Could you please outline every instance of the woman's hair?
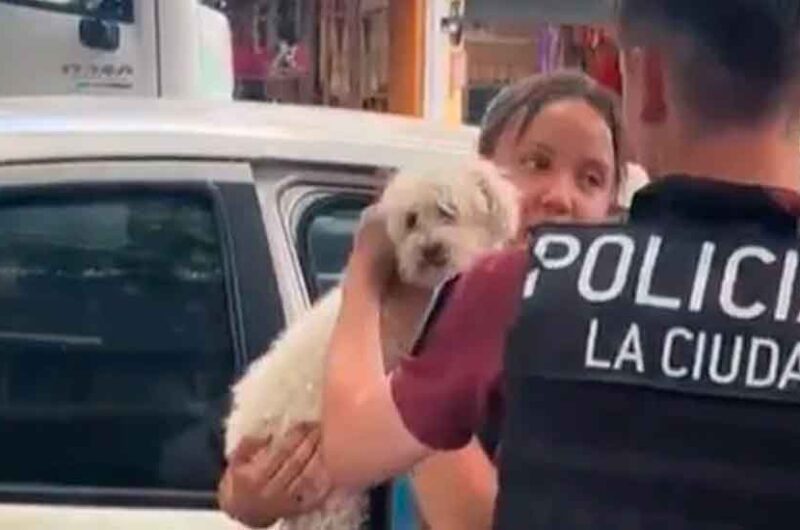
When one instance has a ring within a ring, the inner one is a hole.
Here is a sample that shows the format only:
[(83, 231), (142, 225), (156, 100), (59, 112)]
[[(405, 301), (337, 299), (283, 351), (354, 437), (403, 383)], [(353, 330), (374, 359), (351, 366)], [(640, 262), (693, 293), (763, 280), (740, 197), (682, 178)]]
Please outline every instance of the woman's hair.
[[(582, 73), (573, 71), (561, 71), (550, 74), (532, 76), (504, 88), (490, 103), (482, 120), (478, 146), (479, 154), (487, 158), (493, 158), (500, 137), (511, 126), (517, 126), (516, 139), (520, 140), (539, 113), (549, 104), (565, 100), (576, 99), (584, 101), (596, 110), (603, 118), (612, 134), (615, 168), (615, 182), (618, 188), (623, 184), (624, 170), (622, 163), (621, 149), (623, 144), (622, 139), (621, 123), (616, 96)], [(519, 116), (523, 116), (521, 121), (515, 120)]]

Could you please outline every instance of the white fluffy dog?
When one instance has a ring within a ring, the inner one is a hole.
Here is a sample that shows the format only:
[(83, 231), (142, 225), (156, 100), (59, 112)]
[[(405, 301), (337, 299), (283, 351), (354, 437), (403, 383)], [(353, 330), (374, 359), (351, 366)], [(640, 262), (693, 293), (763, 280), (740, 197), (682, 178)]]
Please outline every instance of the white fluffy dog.
[[(467, 165), (418, 173), (402, 173), (393, 178), (382, 196), (379, 207), (385, 209), (388, 234), (396, 250), (396, 268), (401, 282), (431, 290), (444, 280), (469, 266), (478, 255), (502, 245), (516, 234), (518, 222), (518, 202), (514, 189), (489, 162), (477, 161)], [(233, 408), (226, 422), (226, 454), (230, 455), (244, 436), (267, 438), (268, 434), (279, 438), (291, 427), (301, 422), (319, 422), (321, 415), (321, 390), (326, 351), (341, 301), (341, 290), (337, 287), (327, 294), (284, 332), (265, 355), (254, 361), (243, 378), (233, 388)], [(296, 530), (356, 530), (365, 516), (366, 496), (335, 491), (320, 509), (277, 524), (280, 528)], [(391, 300), (386, 300), (381, 323), (385, 365), (389, 371), (406, 351), (415, 337), (386, 336), (399, 332), (386, 333), (391, 316)], [(421, 314), (415, 316), (417, 326), (423, 318)]]

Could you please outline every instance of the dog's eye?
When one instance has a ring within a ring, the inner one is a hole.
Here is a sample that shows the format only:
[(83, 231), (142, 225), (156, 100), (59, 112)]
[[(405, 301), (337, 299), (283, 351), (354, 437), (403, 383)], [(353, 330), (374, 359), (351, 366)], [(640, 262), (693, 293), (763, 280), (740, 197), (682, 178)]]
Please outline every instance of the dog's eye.
[(406, 228), (409, 230), (413, 230), (416, 226), (418, 221), (418, 217), (416, 213), (417, 212), (411, 212), (407, 214), (406, 219)]

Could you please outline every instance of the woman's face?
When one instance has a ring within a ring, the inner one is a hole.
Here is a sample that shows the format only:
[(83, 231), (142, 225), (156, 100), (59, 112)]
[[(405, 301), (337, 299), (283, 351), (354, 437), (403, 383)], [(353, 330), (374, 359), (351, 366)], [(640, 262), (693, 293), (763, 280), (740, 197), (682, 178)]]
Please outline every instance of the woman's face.
[(587, 103), (576, 98), (551, 103), (542, 109), (519, 139), (518, 134), (522, 113), (515, 118), (498, 139), (493, 161), (507, 172), (508, 176), (521, 193), (522, 224), (524, 229), (548, 221), (600, 221), (607, 217), (618, 190), (615, 181), (614, 146), (611, 131), (600, 113)]

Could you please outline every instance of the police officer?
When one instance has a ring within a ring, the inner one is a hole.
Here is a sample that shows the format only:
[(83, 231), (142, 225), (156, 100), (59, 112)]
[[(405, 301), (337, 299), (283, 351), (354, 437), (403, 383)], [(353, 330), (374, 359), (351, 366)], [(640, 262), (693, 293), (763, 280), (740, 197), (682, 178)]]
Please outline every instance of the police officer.
[(638, 158), (656, 182), (635, 196), (627, 225), (602, 227), (548, 226), (533, 229), (527, 246), (491, 256), (442, 289), (414, 356), (387, 379), (381, 374), (378, 320), (381, 293), (390, 275), (390, 251), (376, 211), (358, 234), (344, 285), (344, 304), (330, 345), (323, 428), (323, 457), (340, 485), (362, 486), (405, 470), (435, 450), (457, 448), (467, 442), (499, 400), (505, 407), (497, 528), (591, 529), (737, 529), (793, 527), (800, 494), (800, 465), (795, 444), (800, 417), (800, 304), (797, 300), (799, 184), (798, 127), (800, 104), (800, 0), (621, 0), (618, 11), (625, 120)]

